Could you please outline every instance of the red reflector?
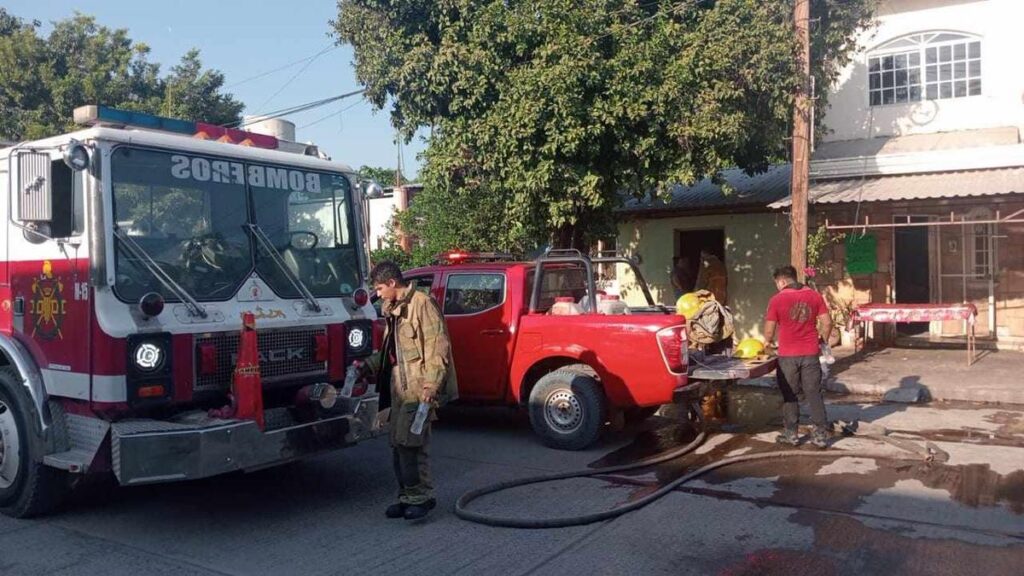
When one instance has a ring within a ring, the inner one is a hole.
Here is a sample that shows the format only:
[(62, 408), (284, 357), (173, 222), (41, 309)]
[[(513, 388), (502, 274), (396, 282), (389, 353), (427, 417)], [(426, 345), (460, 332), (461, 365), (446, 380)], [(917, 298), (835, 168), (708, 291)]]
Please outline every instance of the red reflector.
[(354, 303), (359, 307), (363, 307), (368, 303), (369, 299), (369, 295), (367, 291), (361, 288), (359, 288), (354, 292), (353, 297)]
[(207, 376), (214, 375), (217, 370), (217, 353), (216, 346), (211, 343), (199, 344), (199, 371), (200, 375)]
[(165, 389), (163, 385), (154, 385), (150, 386), (146, 386), (138, 388), (137, 395), (140, 398), (150, 398), (161, 397), (165, 395)]
[(330, 353), (329, 340), (327, 334), (323, 333), (314, 335), (315, 343), (315, 362), (324, 362), (328, 361)]
[(258, 134), (241, 130), (223, 127), (206, 123), (196, 122), (196, 138), (212, 140), (270, 149), (278, 149), (278, 140), (273, 136)]

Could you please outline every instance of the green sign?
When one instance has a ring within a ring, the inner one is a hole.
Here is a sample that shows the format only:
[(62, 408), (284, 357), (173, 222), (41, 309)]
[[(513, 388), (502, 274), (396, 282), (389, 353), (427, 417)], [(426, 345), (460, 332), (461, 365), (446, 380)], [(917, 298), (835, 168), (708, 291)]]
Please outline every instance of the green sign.
[(870, 274), (877, 271), (876, 237), (872, 235), (861, 235), (854, 233), (847, 235), (845, 239), (845, 264), (847, 273), (852, 276)]

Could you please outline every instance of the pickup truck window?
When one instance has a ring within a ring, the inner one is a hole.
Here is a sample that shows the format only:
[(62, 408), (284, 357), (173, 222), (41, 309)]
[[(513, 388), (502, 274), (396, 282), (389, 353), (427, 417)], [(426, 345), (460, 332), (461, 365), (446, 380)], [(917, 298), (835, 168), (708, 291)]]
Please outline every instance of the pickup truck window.
[[(537, 312), (542, 313), (548, 312), (554, 303), (557, 297), (572, 297), (575, 302), (579, 302), (583, 298), (587, 291), (586, 273), (584, 269), (579, 267), (553, 267), (542, 270), (542, 283)], [(526, 300), (524, 304), (528, 307), (534, 283), (535, 272), (531, 269), (527, 274), (526, 284), (527, 288), (525, 296)]]
[(505, 275), (498, 273), (480, 273), (478, 274), (452, 274), (448, 276), (445, 294), (443, 311), (445, 315), (459, 315), (474, 314), (495, 308), (503, 304), (505, 299)]
[(415, 289), (429, 296), (431, 295), (431, 291), (433, 276), (425, 276), (423, 277), (412, 277), (407, 279), (407, 282), (411, 283), (415, 283)]

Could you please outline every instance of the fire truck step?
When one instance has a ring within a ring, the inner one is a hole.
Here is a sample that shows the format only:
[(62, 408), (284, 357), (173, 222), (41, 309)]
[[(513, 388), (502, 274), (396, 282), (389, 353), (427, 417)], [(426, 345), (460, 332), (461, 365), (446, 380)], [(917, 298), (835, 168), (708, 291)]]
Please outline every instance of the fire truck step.
[(76, 473), (86, 473), (96, 453), (87, 449), (78, 448), (63, 452), (44, 456), (43, 462), (47, 466)]

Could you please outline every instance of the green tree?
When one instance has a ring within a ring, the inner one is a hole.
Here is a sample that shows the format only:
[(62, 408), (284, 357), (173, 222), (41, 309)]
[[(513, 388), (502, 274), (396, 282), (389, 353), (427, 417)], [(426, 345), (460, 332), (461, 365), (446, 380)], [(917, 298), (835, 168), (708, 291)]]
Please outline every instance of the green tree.
[(149, 48), (145, 44), (133, 41), (125, 29), (111, 29), (97, 24), (94, 18), (80, 14), (54, 23), (53, 29), (46, 38), (39, 35), (40, 22), (27, 22), (4, 11), (0, 13), (0, 135), (12, 139), (34, 139), (73, 129), (72, 114), (75, 107), (92, 103), (100, 103), (120, 108), (222, 123), (238, 120), (243, 104), (222, 93), (223, 75), (216, 71), (203, 71), (197, 50), (189, 51), (166, 77), (161, 77), (159, 65), (148, 61)]
[[(372, 180), (383, 186), (391, 186), (395, 185), (398, 172), (396, 169), (381, 167), (364, 166), (359, 167), (358, 174), (361, 179)], [(409, 182), (405, 175), (401, 175), (401, 181), (403, 184)]]
[[(791, 0), (767, 2), (757, 0), (340, 0), (338, 18), (332, 24), (339, 39), (354, 46), (356, 73), (376, 107), (389, 108), (393, 124), (407, 140), (419, 127), (431, 128), (420, 179), (427, 187), (416, 203), (439, 210), (409, 222), (423, 242), (431, 242), (435, 233), (456, 237), (474, 230), (472, 241), (503, 249), (523, 249), (550, 240), (561, 246), (578, 246), (612, 232), (613, 212), (624, 194), (656, 194), (677, 182), (692, 182), (736, 165), (753, 173), (787, 157), (794, 91), (800, 79), (796, 64)], [(852, 50), (855, 31), (869, 20), (873, 0), (812, 0), (813, 58), (818, 87), (827, 86)]]

